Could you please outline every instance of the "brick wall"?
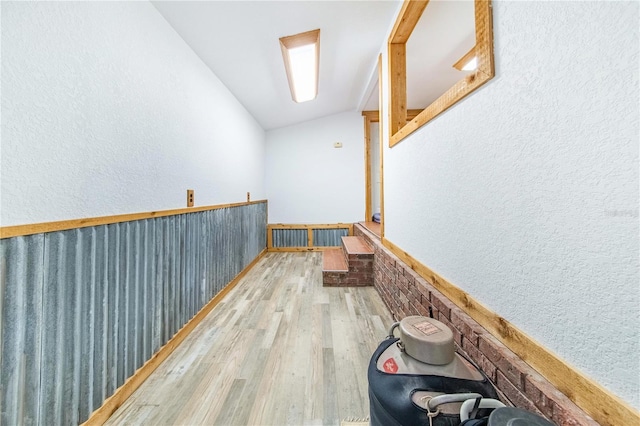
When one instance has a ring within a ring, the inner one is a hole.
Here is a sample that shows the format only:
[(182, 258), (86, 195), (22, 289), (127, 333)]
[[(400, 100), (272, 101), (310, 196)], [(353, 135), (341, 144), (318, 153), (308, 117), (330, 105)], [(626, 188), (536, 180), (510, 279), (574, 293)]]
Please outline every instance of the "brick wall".
[(452, 302), (381, 244), (380, 240), (364, 228), (357, 224), (354, 228), (354, 235), (364, 237), (374, 250), (374, 285), (395, 319), (399, 320), (407, 316), (414, 315), (432, 316), (450, 327), (453, 332), (456, 349), (470, 358), (481, 368), (501, 393), (501, 397), (506, 404), (522, 408), (543, 416), (560, 426), (587, 425), (597, 425), (597, 423), (550, 383)]

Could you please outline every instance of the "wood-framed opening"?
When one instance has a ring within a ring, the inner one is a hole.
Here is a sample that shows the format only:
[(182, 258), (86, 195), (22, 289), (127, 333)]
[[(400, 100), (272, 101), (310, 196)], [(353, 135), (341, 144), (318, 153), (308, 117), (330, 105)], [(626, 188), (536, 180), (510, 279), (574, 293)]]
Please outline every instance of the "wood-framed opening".
[(429, 1), (423, 1), (405, 0), (396, 20), (395, 24), (388, 41), (389, 91), (389, 146), (392, 147), (419, 128), (446, 110), (484, 84), (495, 75), (493, 52), (493, 41), (491, 0), (475, 0), (475, 28), (476, 42), (474, 50), (477, 62), (475, 72), (465, 77), (452, 86), (442, 95), (413, 118), (409, 118), (407, 106), (406, 55), (406, 43), (427, 6)]
[[(380, 237), (384, 236), (384, 184), (383, 161), (383, 155), (384, 147), (382, 141), (383, 141), (382, 108), (378, 110), (370, 110), (361, 112), (364, 118), (364, 131), (365, 147), (364, 151), (365, 177), (365, 222), (371, 221), (373, 216), (372, 201), (373, 182), (372, 175), (372, 149), (371, 145), (372, 127), (372, 123), (379, 123), (378, 137), (379, 143), (379, 167), (380, 185), (379, 189), (381, 221), (380, 225)], [(382, 82), (382, 58), (379, 54), (377, 67), (378, 77), (378, 82)], [(413, 119), (423, 110), (408, 110), (407, 115), (408, 119)], [(382, 106), (383, 98), (382, 86), (380, 84), (379, 95), (379, 100), (378, 104)]]
[(373, 186), (371, 169), (372, 171), (371, 125), (373, 123), (379, 123), (378, 139), (379, 141), (379, 165), (378, 170), (380, 178), (379, 194), (380, 200), (380, 213), (381, 217), (380, 230), (380, 237), (384, 236), (384, 194), (383, 190), (384, 186), (383, 159), (383, 137), (381, 116), (383, 95), (382, 90), (382, 56), (378, 55), (377, 70), (379, 87), (378, 98), (378, 104), (380, 107), (378, 111), (363, 111), (362, 114), (364, 118), (364, 129), (365, 147), (364, 151), (365, 175), (365, 222), (372, 221), (373, 212), (372, 205), (372, 192)]

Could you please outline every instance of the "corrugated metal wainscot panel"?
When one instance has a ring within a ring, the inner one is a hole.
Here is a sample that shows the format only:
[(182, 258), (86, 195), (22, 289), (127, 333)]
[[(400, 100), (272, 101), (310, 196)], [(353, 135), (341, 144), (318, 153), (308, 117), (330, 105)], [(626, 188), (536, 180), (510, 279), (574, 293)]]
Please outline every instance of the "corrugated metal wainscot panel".
[(344, 236), (348, 236), (349, 232), (349, 228), (337, 229), (313, 229), (313, 245), (320, 247), (332, 247), (341, 246), (342, 242), (341, 237)]
[(272, 241), (273, 247), (308, 247), (308, 231), (305, 229), (272, 229)]
[(0, 239), (0, 308), (1, 366), (0, 425), (66, 425), (82, 423), (96, 409), (229, 282), (256, 258), (265, 247), (267, 208), (266, 202), (201, 212), (12, 238)]

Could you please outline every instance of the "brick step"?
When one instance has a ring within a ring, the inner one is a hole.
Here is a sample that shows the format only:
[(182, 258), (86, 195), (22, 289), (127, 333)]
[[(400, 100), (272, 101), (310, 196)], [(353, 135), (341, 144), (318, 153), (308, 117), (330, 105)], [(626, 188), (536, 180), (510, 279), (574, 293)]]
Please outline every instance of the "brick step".
[(348, 273), (348, 265), (342, 249), (340, 247), (335, 249), (328, 249), (323, 251), (323, 271), (341, 272)]
[(374, 253), (372, 248), (366, 243), (364, 238), (357, 236), (342, 236), (342, 245), (345, 253), (348, 259), (357, 258), (373, 258)]
[(323, 252), (323, 286), (369, 286), (373, 285), (373, 259), (374, 253), (372, 249), (365, 241), (362, 237), (347, 236), (342, 238), (342, 247), (338, 249), (328, 249)]

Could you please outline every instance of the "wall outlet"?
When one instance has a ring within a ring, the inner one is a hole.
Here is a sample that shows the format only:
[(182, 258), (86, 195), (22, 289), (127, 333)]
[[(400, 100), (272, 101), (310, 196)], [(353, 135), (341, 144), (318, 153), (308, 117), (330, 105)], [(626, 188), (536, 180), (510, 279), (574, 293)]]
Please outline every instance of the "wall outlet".
[(188, 189), (187, 192), (187, 207), (193, 207), (194, 205), (194, 190), (192, 189)]
[(342, 148), (343, 144), (342, 146), (342, 142), (335, 142), (334, 144), (334, 148)]
[(247, 202), (250, 202), (250, 192), (247, 192)]

